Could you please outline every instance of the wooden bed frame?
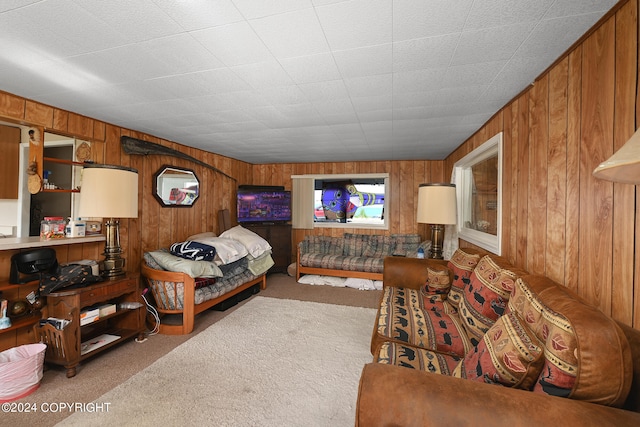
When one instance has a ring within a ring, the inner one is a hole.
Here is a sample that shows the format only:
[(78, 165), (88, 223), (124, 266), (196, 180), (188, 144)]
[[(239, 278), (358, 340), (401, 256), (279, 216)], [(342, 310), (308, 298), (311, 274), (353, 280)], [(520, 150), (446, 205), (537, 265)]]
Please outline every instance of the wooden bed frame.
[(331, 276), (339, 277), (354, 278), (368, 279), (376, 281), (379, 281), (383, 280), (383, 273), (366, 272), (350, 270), (342, 270), (314, 267), (310, 267), (302, 266), (300, 260), (300, 248), (297, 249), (296, 264), (296, 281), (300, 280), (301, 275), (307, 274)]
[[(184, 273), (156, 270), (149, 267), (143, 262), (141, 269), (141, 274), (146, 280), (154, 296), (157, 311), (161, 314), (176, 314), (181, 315), (182, 320), (181, 324), (174, 325), (160, 323), (159, 329), (159, 333), (170, 335), (182, 335), (192, 333), (194, 326), (194, 319), (196, 315), (206, 310), (251, 287), (259, 284), (261, 290), (266, 289), (266, 273), (214, 299), (208, 300), (196, 305), (195, 302), (195, 282), (193, 278)], [(177, 301), (178, 286), (174, 286), (172, 292), (165, 286), (165, 282), (184, 283), (184, 294), (183, 305), (184, 309), (170, 309), (162, 305), (162, 300), (158, 294), (160, 288), (164, 288), (162, 292), (166, 295), (173, 292), (173, 301)]]

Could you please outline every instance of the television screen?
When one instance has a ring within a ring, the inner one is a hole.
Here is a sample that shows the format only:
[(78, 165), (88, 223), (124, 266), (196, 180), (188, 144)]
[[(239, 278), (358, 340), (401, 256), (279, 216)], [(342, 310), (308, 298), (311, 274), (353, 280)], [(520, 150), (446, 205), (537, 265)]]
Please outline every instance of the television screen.
[(275, 191), (267, 190), (238, 190), (237, 207), (238, 223), (245, 223), (284, 222), (291, 220), (291, 192), (279, 190)]

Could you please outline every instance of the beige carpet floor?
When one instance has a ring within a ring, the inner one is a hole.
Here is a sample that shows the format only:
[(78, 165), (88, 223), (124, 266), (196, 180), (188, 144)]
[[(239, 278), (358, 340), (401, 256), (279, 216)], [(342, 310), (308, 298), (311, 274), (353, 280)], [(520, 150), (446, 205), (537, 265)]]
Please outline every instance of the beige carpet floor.
[(257, 296), (226, 317), (180, 346), (122, 384), (98, 398), (96, 404), (110, 403), (110, 411), (73, 413), (57, 427), (108, 426), (133, 424), (137, 426), (158, 426), (208, 425), (223, 427), (248, 426), (273, 427), (324, 427), (353, 426), (358, 385), (363, 366), (371, 360), (369, 332), (375, 317), (375, 309)]
[[(132, 340), (85, 361), (79, 366), (77, 376), (67, 379), (63, 367), (52, 366), (45, 370), (40, 388), (34, 393), (18, 402), (36, 410), (31, 412), (23, 411), (19, 413), (2, 413), (0, 417), (2, 425), (38, 427), (43, 426), (52, 426), (71, 415), (71, 411), (56, 411), (42, 412), (41, 407), (62, 402), (77, 403), (90, 403), (144, 369), (179, 345), (206, 329), (211, 325), (233, 312), (246, 301), (224, 312), (209, 310), (196, 317), (194, 332), (187, 336), (154, 335), (141, 344)], [(281, 274), (268, 275), (267, 288), (256, 295), (266, 297), (292, 299), (332, 304), (376, 308), (380, 296), (380, 291), (361, 291), (356, 289), (306, 285), (296, 283), (294, 278)]]

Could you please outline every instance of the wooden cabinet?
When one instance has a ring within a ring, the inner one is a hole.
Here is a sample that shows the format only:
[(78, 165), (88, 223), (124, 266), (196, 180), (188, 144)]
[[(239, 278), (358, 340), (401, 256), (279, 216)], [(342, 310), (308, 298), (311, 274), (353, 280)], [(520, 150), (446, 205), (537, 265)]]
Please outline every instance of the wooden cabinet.
[[(107, 281), (77, 289), (64, 290), (47, 295), (48, 316), (71, 321), (62, 331), (48, 325), (35, 327), (37, 333), (48, 346), (45, 361), (61, 365), (67, 369), (67, 377), (73, 377), (76, 373), (76, 367), (82, 361), (126, 340), (134, 337), (143, 338), (144, 328), (144, 307), (141, 303), (140, 290), (137, 278), (123, 278), (125, 279)], [(99, 317), (96, 321), (81, 326), (80, 313), (86, 308), (107, 304), (116, 304), (116, 312)], [(104, 337), (105, 335), (118, 337), (109, 343)], [(88, 344), (94, 344), (95, 349), (88, 351)], [(95, 342), (101, 341), (107, 344), (98, 347)], [(131, 304), (140, 306), (134, 308)]]
[(18, 199), (19, 168), (19, 151), (21, 139), (21, 128), (2, 125), (0, 125), (0, 151), (3, 157), (3, 166), (0, 170), (0, 199)]
[(281, 272), (286, 273), (288, 267), (291, 263), (292, 257), (291, 244), (292, 246), (291, 233), (291, 224), (248, 224), (243, 226), (257, 234), (269, 242), (272, 247), (272, 257), (275, 264), (268, 272)]

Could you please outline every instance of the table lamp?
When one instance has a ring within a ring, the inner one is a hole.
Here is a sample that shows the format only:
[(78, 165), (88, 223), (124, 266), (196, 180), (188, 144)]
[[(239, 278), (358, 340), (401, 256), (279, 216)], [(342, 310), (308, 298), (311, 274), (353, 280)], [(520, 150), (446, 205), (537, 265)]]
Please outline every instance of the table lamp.
[(121, 257), (122, 250), (120, 245), (119, 232), (119, 223), (118, 218), (138, 218), (138, 175), (137, 170), (119, 166), (97, 165), (87, 165), (83, 168), (78, 215), (84, 218), (90, 217), (109, 218), (105, 224), (106, 239), (104, 255), (105, 259), (100, 264), (101, 277), (112, 279), (116, 279), (125, 275), (124, 267), (125, 259)]
[(456, 224), (457, 214), (456, 208), (457, 204), (455, 184), (443, 183), (429, 183), (419, 185), (418, 199), (417, 222), (420, 223), (431, 224), (431, 239), (432, 243), (431, 248), (430, 258), (435, 259), (443, 259), (443, 255), (444, 225), (452, 224)]

